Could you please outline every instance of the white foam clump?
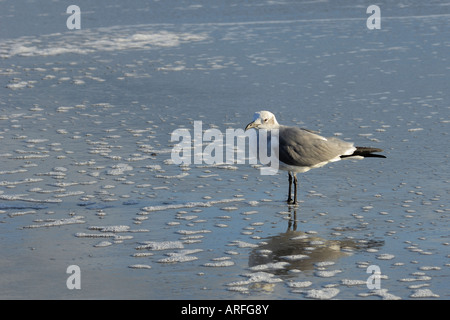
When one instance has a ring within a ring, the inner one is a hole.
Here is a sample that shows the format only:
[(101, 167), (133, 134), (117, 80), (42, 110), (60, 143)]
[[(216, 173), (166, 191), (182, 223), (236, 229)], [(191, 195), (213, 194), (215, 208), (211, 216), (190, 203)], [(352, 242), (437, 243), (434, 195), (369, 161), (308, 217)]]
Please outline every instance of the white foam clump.
[(231, 286), (226, 289), (229, 291), (230, 291), (242, 293), (248, 293), (249, 291), (250, 290), (246, 287), (242, 286)]
[(35, 179), (31, 178), (26, 178), (26, 179), (18, 181), (0, 181), (0, 186), (10, 186), (14, 185), (23, 184), (39, 182), (43, 181), (44, 180), (39, 178)]
[(232, 266), (236, 263), (232, 262), (229, 257), (224, 257), (221, 259), (215, 259), (215, 262), (211, 262), (203, 264), (203, 266), (208, 267), (225, 267)]
[(232, 202), (241, 201), (245, 200), (241, 198), (237, 198), (239, 199), (230, 199), (214, 200), (202, 202), (191, 202), (180, 204), (165, 205), (155, 206), (149, 206), (142, 208), (143, 211), (148, 212), (160, 211), (164, 210), (173, 209), (187, 208), (200, 207), (210, 207), (216, 204)]
[(302, 260), (310, 258), (308, 255), (300, 254), (295, 254), (297, 255), (292, 255), (280, 256), (281, 259), (291, 261), (295, 261)]
[(136, 269), (151, 269), (151, 266), (143, 264), (136, 264), (128, 266), (129, 268)]
[(401, 297), (393, 295), (394, 294), (389, 293), (387, 289), (376, 289), (378, 290), (374, 290), (369, 293), (362, 293), (357, 295), (362, 297), (375, 296), (379, 296), (384, 300), (400, 300), (401, 298)]
[(133, 170), (133, 167), (132, 167), (127, 164), (120, 163), (111, 167), (113, 168), (108, 170), (107, 169), (107, 174), (110, 175), (120, 175), (124, 174), (126, 171), (130, 171)]
[(228, 245), (232, 246), (236, 246), (240, 248), (254, 248), (258, 247), (258, 245), (242, 241), (238, 240), (233, 240), (231, 244)]
[(293, 282), (288, 282), (287, 285), (291, 288), (304, 288), (308, 287), (312, 285), (312, 282), (310, 281), (300, 281), (296, 282), (292, 281)]
[(229, 226), (227, 224), (217, 223), (219, 224), (215, 224), (215, 227), (221, 228), (225, 228)]
[(178, 230), (177, 233), (179, 234), (188, 235), (192, 235), (204, 233), (208, 233), (212, 232), (209, 230), (204, 229), (200, 230)]
[(39, 200), (41, 199), (28, 198), (23, 195), (19, 194), (20, 195), (10, 195), (0, 194), (0, 200), (8, 200), (15, 201), (13, 200), (20, 201), (30, 202), (39, 203), (59, 203), (63, 201), (60, 199), (47, 199)]
[(238, 168), (237, 166), (227, 165), (219, 164), (212, 167), (220, 169), (233, 170), (237, 170)]
[(63, 194), (58, 194), (54, 195), (55, 198), (59, 198), (75, 196), (82, 195), (86, 193), (83, 191), (70, 191), (72, 192), (61, 193)]
[(179, 179), (185, 177), (189, 175), (189, 173), (185, 172), (182, 173), (177, 175), (168, 176), (170, 175), (156, 175), (156, 178), (173, 179)]
[(139, 246), (135, 248), (138, 250), (146, 249), (155, 250), (162, 250), (177, 249), (181, 249), (185, 247), (181, 241), (164, 241), (160, 242), (152, 241), (147, 241), (149, 242), (144, 242)]
[(8, 214), (9, 217), (23, 216), (24, 215), (37, 213), (36, 212), (35, 210), (30, 210), (28, 211), (13, 212)]
[[(266, 249), (261, 249), (256, 251), (259, 255), (263, 256), (267, 256), (273, 252), (272, 250)], [(282, 258), (281, 256), (280, 258)]]
[(287, 262), (273, 262), (275, 263), (270, 263), (254, 266), (249, 268), (249, 270), (255, 271), (272, 270), (276, 270), (283, 269), (289, 265), (291, 265)]
[(427, 281), (431, 280), (431, 277), (429, 276), (424, 275), (420, 275), (415, 278), (403, 278), (398, 280), (398, 281), (403, 282), (408, 282), (423, 281)]
[(365, 285), (368, 283), (364, 280), (359, 280), (347, 279), (343, 279), (342, 281), (341, 279), (341, 284), (347, 286), (354, 286), (361, 285)]
[(411, 132), (422, 131), (425, 129), (421, 128), (412, 128), (407, 130), (409, 131), (407, 132)]
[(157, 46), (168, 47), (178, 46), (181, 41), (197, 41), (204, 40), (205, 37), (201, 35), (197, 35), (186, 33), (177, 34), (171, 32), (164, 31), (157, 33), (147, 33), (145, 34), (141, 33), (135, 34), (131, 37), (131, 41), (135, 42), (140, 42), (141, 45), (146, 45), (148, 44)]
[(335, 276), (337, 274), (343, 272), (340, 270), (332, 270), (330, 271), (316, 271), (315, 274), (316, 276), (326, 278)]
[(97, 244), (93, 246), (95, 247), (104, 247), (111, 246), (112, 244), (111, 242), (107, 241), (102, 241)]
[(238, 281), (227, 284), (227, 286), (233, 287), (236, 286), (248, 285), (249, 284), (261, 282), (268, 283), (276, 283), (283, 282), (283, 280), (279, 278), (276, 278), (273, 274), (260, 271), (262, 272), (258, 272), (246, 274), (242, 275), (249, 278), (248, 280)]
[(91, 230), (98, 230), (102, 232), (128, 232), (130, 227), (125, 225), (119, 225), (117, 226), (93, 226), (88, 228)]
[(226, 211), (231, 211), (236, 210), (239, 208), (235, 206), (230, 206), (228, 207), (224, 207), (220, 209)]
[(310, 237), (307, 235), (301, 235), (294, 237), (290, 238), (290, 240), (302, 240), (307, 239)]
[(336, 263), (333, 261), (321, 261), (323, 262), (319, 262), (315, 263), (315, 266), (318, 267), (325, 267), (334, 265)]
[(84, 233), (80, 232), (75, 234), (75, 237), (80, 238), (111, 238), (117, 236), (113, 233), (106, 233), (96, 234)]
[(414, 293), (410, 295), (410, 298), (437, 298), (441, 297), (439, 295), (434, 293), (429, 289), (419, 289), (414, 292)]
[(145, 252), (141, 252), (139, 253), (135, 253), (131, 256), (136, 257), (138, 257), (139, 258), (152, 256), (154, 255), (153, 253)]
[(157, 262), (162, 263), (169, 263), (186, 262), (193, 261), (198, 259), (198, 257), (192, 256), (190, 255), (196, 253), (203, 251), (203, 249), (185, 249), (177, 252), (169, 253), (165, 254), (169, 256), (168, 258), (164, 258), (157, 261)]
[(419, 270), (425, 271), (436, 270), (441, 270), (441, 267), (435, 266), (421, 266), (423, 267), (419, 267)]
[(41, 143), (49, 141), (48, 139), (29, 139), (25, 141), (28, 143), (34, 144), (38, 143)]
[(54, 220), (42, 223), (43, 224), (38, 224), (26, 226), (23, 228), (35, 228), (50, 227), (66, 225), (73, 224), (81, 224), (85, 223), (84, 218), (83, 216), (74, 216), (74, 217), (63, 219)]
[(120, 28), (114, 27), (86, 30), (81, 36), (73, 37), (65, 42), (61, 34), (57, 34), (46, 35), (47, 39), (45, 43), (41, 41), (40, 37), (22, 37), (12, 40), (0, 41), (0, 57), (9, 58), (17, 55), (25, 57), (42, 56), (51, 56), (68, 53), (85, 54), (106, 51), (111, 51), (116, 52), (121, 50), (142, 49), (147, 49), (159, 47), (175, 47), (188, 42), (201, 41), (207, 39), (207, 35), (203, 33), (194, 34), (185, 32), (181, 33), (166, 31), (162, 31), (156, 32), (152, 30), (146, 31), (145, 26), (141, 26), (139, 33), (135, 33), (135, 26), (120, 26)]
[(8, 84), (7, 83), (6, 88), (8, 88), (13, 90), (22, 89), (29, 85), (29, 82), (25, 81), (19, 81), (19, 82)]
[(159, 165), (148, 165), (144, 167), (147, 168), (151, 170), (161, 170), (161, 166)]
[(380, 254), (379, 256), (378, 254), (376, 258), (380, 260), (390, 260), (394, 258), (395, 256), (391, 254)]
[(307, 291), (306, 294), (306, 298), (317, 299), (326, 300), (334, 298), (340, 291), (339, 289), (335, 288), (325, 288), (323, 289), (312, 289)]

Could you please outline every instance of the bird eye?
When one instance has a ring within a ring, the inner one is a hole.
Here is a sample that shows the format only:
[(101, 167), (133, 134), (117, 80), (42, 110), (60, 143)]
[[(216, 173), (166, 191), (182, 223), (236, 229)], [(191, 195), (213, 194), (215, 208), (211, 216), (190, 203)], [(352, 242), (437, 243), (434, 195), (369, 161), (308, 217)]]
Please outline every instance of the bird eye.
[(267, 122), (268, 120), (268, 118), (264, 119), (264, 122)]

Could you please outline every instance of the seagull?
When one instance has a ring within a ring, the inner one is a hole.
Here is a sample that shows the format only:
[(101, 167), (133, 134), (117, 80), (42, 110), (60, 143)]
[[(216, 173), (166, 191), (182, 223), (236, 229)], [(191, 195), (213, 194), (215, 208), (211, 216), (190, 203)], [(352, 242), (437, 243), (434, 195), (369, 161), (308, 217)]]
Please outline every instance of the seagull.
[[(245, 127), (245, 131), (253, 128), (258, 130), (263, 129), (270, 131), (271, 130), (278, 129), (278, 151), (279, 169), (283, 170), (288, 172), (289, 189), (287, 203), (297, 205), (297, 185), (298, 183), (296, 174), (309, 171), (310, 169), (322, 167), (328, 163), (350, 158), (357, 159), (362, 159), (368, 157), (387, 158), (383, 155), (373, 153), (378, 152), (382, 152), (382, 149), (366, 147), (355, 147), (353, 143), (344, 141), (335, 137), (324, 137), (311, 130), (296, 127), (280, 125), (277, 121), (275, 115), (268, 111), (259, 111), (254, 114), (253, 120)], [(292, 182), (294, 185), (294, 196), (292, 199)], [(271, 143), (271, 135), (268, 135), (268, 144)]]

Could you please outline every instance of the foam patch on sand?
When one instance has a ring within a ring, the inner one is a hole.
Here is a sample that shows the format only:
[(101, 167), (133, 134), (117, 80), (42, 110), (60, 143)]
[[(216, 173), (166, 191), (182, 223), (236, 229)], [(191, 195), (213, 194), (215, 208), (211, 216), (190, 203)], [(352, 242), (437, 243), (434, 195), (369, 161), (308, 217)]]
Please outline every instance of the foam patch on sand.
[(159, 242), (153, 241), (149, 241), (141, 244), (140, 246), (136, 247), (137, 250), (141, 250), (145, 249), (152, 250), (164, 250), (177, 249), (181, 249), (185, 247), (181, 241), (165, 241)]
[(160, 211), (172, 209), (190, 208), (199, 207), (210, 207), (214, 205), (224, 203), (235, 202), (244, 201), (244, 199), (238, 199), (240, 198), (236, 199), (228, 199), (214, 200), (202, 202), (190, 202), (179, 204), (162, 205), (156, 206), (148, 206), (141, 209), (146, 212)]
[(204, 41), (209, 38), (206, 33), (196, 33), (163, 31), (165, 30), (154, 31), (151, 26), (141, 26), (139, 33), (131, 26), (122, 26), (120, 27), (115, 27), (92, 29), (85, 29), (80, 33), (75, 36), (68, 34), (55, 33), (55, 34), (44, 35), (45, 41), (42, 41), (42, 37), (32, 37), (28, 36), (12, 40), (6, 40), (0, 41), (0, 57), (5, 58), (10, 58), (16, 56), (28, 57), (43, 56), (51, 56), (65, 54), (92, 54), (97, 52), (108, 51), (116, 52), (123, 50), (147, 50), (155, 48), (160, 48), (177, 47), (184, 43)]
[(68, 225), (73, 224), (81, 224), (85, 223), (84, 218), (83, 216), (74, 216), (74, 217), (63, 219), (55, 219), (57, 220), (52, 219), (46, 220), (39, 224), (24, 226), (24, 228), (39, 228), (52, 227)]
[(170, 253), (166, 253), (166, 255), (170, 257), (166, 258), (160, 259), (156, 262), (161, 263), (171, 263), (186, 262), (193, 261), (198, 259), (198, 257), (194, 256), (191, 255), (195, 253), (201, 252), (204, 250), (202, 249), (185, 249), (177, 252)]

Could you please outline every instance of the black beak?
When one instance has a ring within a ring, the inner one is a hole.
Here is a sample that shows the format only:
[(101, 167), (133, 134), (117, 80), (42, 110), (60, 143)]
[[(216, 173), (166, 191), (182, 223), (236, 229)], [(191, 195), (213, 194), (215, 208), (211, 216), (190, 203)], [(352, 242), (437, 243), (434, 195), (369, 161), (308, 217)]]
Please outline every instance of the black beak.
[(247, 126), (246, 126), (244, 131), (246, 131), (252, 128), (256, 128), (258, 125), (254, 122), (250, 122), (252, 123), (247, 124)]

